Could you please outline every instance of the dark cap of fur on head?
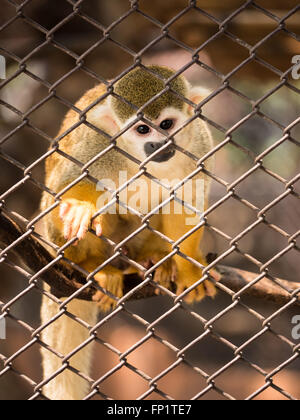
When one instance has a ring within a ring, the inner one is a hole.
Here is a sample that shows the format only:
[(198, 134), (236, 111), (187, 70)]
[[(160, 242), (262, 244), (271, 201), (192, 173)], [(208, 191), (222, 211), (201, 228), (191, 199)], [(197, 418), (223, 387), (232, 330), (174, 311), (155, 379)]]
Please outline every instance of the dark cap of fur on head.
[[(147, 102), (165, 89), (165, 82), (143, 68), (136, 68), (123, 77), (115, 86), (114, 92), (128, 101), (132, 104), (139, 108), (143, 106)], [(156, 99), (144, 109), (144, 114), (149, 118), (153, 120), (157, 119), (163, 109), (170, 106), (182, 110), (184, 106), (184, 102), (172, 92), (168, 91)], [(134, 108), (112, 95), (112, 107), (118, 118), (123, 122), (137, 113)], [(180, 76), (173, 80), (170, 84), (171, 89), (183, 96), (187, 96), (187, 85), (184, 78)], [(160, 77), (166, 80), (175, 74), (175, 71), (166, 67), (156, 66), (149, 66), (148, 68), (153, 72), (157, 73)]]

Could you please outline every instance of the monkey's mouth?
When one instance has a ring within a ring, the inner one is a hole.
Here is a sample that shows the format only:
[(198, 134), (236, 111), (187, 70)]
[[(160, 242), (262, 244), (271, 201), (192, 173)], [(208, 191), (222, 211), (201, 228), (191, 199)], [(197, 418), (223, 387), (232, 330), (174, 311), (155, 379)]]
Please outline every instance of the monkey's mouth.
[(172, 158), (173, 158), (176, 152), (174, 148), (172, 147), (169, 148), (164, 150), (163, 151), (152, 158), (152, 161), (160, 163), (168, 161)]

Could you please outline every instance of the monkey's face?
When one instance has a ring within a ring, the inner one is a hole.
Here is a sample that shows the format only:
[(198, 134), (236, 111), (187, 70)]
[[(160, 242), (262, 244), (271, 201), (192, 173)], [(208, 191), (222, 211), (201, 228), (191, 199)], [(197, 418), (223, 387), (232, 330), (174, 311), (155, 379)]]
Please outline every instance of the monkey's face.
[[(164, 109), (156, 120), (150, 120), (153, 125), (147, 124), (147, 122), (140, 121), (134, 125), (123, 134), (119, 144), (120, 147), (141, 161), (151, 158), (151, 164), (162, 165), (166, 165), (171, 162), (175, 158), (176, 152), (175, 148), (171, 145), (167, 146), (171, 137), (173, 139), (175, 144), (181, 145), (183, 137), (180, 129), (184, 124), (188, 117), (185, 113), (173, 107), (169, 107)], [(131, 124), (136, 118), (135, 116), (126, 121), (122, 128)]]

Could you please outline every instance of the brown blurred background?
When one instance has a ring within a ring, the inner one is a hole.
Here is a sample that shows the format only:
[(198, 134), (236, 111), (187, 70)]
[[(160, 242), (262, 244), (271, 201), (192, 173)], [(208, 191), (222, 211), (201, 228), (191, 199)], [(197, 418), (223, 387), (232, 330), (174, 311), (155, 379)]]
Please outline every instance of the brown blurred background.
[[(71, 2), (58, 0), (30, 1), (22, 10), (26, 18), (18, 17), (12, 1), (0, 0), (0, 53), (7, 58), (7, 77), (18, 74), (0, 90), (0, 194), (4, 193), (23, 178), (22, 166), (27, 167), (43, 155), (49, 146), (48, 138), (55, 137), (62, 119), (69, 108), (54, 96), (35, 109), (35, 105), (48, 96), (48, 87), (61, 79), (55, 89), (56, 95), (73, 104), (89, 88), (97, 84), (97, 78), (111, 79), (133, 63), (134, 56), (162, 33), (157, 24), (135, 11), (110, 30), (110, 38), (101, 43), (103, 31), (130, 9), (130, 1), (122, 0), (107, 1), (85, 0), (80, 11), (91, 20), (76, 16), (57, 26), (47, 43), (45, 34), (73, 13)], [(249, 57), (248, 44), (253, 46), (275, 31), (256, 51), (258, 59), (245, 65), (230, 77), (230, 86), (248, 97), (254, 102), (265, 95), (282, 81), (275, 69), (283, 72), (290, 69), (292, 57), (299, 54), (300, 9), (285, 21), (285, 29), (276, 32), (277, 22), (257, 7), (250, 6), (227, 23), (227, 33), (214, 37), (219, 29), (217, 21), (223, 21), (246, 2), (231, 0), (223, 3), (217, 0), (195, 2), (207, 15), (194, 8), (175, 20), (169, 28), (171, 38), (162, 40), (146, 49), (141, 62), (164, 64), (179, 69), (191, 60), (192, 52), (213, 37), (198, 54), (203, 66), (195, 64), (183, 74), (193, 83), (214, 90), (223, 85), (219, 75), (227, 75)], [(300, 116), (299, 93), (284, 85), (260, 104), (260, 110), (266, 117), (254, 116), (232, 133), (234, 144), (228, 145), (217, 152), (216, 176), (230, 184), (254, 166), (254, 157), (282, 138), (281, 126), (286, 127)], [(268, 373), (293, 355), (292, 349), (283, 336), (291, 341), (291, 318), (300, 312), (296, 307), (290, 307), (272, 321), (272, 330), (282, 334), (281, 338), (268, 331), (243, 350), (245, 357)], [(215, 228), (207, 230), (204, 246), (206, 251), (221, 254), (230, 247), (229, 242), (216, 232), (217, 228), (232, 238), (256, 220), (257, 212), (231, 198), (209, 216), (208, 223)], [(253, 110), (250, 101), (226, 88), (203, 108), (203, 114), (216, 124), (212, 128), (216, 144), (226, 138), (216, 125), (228, 130)], [(259, 319), (240, 305), (214, 323), (215, 330), (234, 345), (240, 345), (263, 328)], [(266, 171), (257, 170), (236, 188), (237, 194), (260, 209), (284, 192), (284, 184)], [(246, 363), (238, 362), (215, 380), (217, 386), (237, 399), (244, 399), (264, 384), (264, 377)], [(265, 263), (288, 245), (287, 238), (264, 224), (251, 231), (239, 244), (242, 251)], [(286, 141), (264, 159), (264, 166), (271, 172), (288, 181), (298, 173), (300, 160), (300, 124), (290, 131), (295, 142)], [(203, 332), (202, 324), (185, 311), (179, 310), (156, 327), (156, 334), (181, 349)], [(208, 374), (212, 374), (234, 358), (232, 349), (208, 336), (187, 352), (186, 357)], [(146, 334), (144, 326), (123, 313), (98, 330), (98, 336), (123, 352)], [(176, 354), (152, 338), (128, 357), (128, 361), (153, 378), (176, 360)], [(158, 382), (159, 388), (177, 400), (191, 398), (207, 386), (205, 380), (191, 369), (181, 365)], [(123, 368), (102, 385), (100, 389), (114, 399), (135, 399), (148, 389), (147, 383), (127, 368)], [(5, 206), (30, 220), (37, 213), (41, 192), (32, 182), (24, 182), (5, 199)], [(291, 194), (268, 212), (267, 220), (291, 235), (299, 229), (299, 201)], [(188, 5), (188, 0), (140, 0), (140, 10), (165, 25)], [(34, 328), (39, 326), (39, 309), (41, 294), (34, 289), (11, 306), (11, 314)], [(34, 391), (21, 377), (10, 372), (1, 375), (2, 365), (0, 360), (0, 400), (29, 398)], [(8, 302), (25, 288), (27, 283), (23, 276), (2, 264), (0, 268), (0, 304)], [(21, 323), (8, 320), (7, 340), (0, 342), (0, 354), (9, 357), (31, 340), (28, 331)], [(149, 302), (128, 303), (127, 309), (151, 322), (173, 306), (167, 297), (158, 297)], [(294, 281), (299, 281), (299, 253), (293, 249), (271, 265), (270, 271), (274, 276)], [(41, 377), (39, 346), (35, 344), (13, 362), (13, 367), (39, 383)], [(274, 383), (299, 399), (299, 359), (275, 376)], [(99, 344), (95, 356), (94, 379), (98, 378), (118, 363), (117, 356)], [(208, 320), (231, 303), (230, 298), (221, 292), (214, 302), (207, 300), (192, 309)], [(298, 0), (259, 0), (255, 3), (281, 18), (298, 5)], [(232, 253), (222, 263), (257, 272), (257, 267), (239, 253)], [(264, 316), (272, 314), (278, 307), (251, 299), (242, 299), (248, 306)], [(214, 180), (211, 202), (215, 202), (226, 194), (226, 187)], [(32, 110), (28, 116), (31, 125), (39, 129), (41, 133), (26, 126), (7, 136), (22, 123), (22, 117), (13, 108), (23, 113)], [(270, 387), (256, 398), (262, 399), (280, 399), (284, 396)], [(83, 57), (84, 65), (90, 72), (76, 69), (76, 59), (98, 42), (98, 46)], [(43, 161), (31, 172), (34, 179), (43, 183)], [(18, 73), (18, 58), (26, 63), (26, 70), (36, 75), (35, 80), (24, 72)], [(223, 399), (220, 394), (210, 390), (202, 399)], [(288, 82), (299, 89), (300, 83), (288, 76)], [(9, 156), (21, 164), (18, 168), (4, 156)], [(299, 183), (294, 186), (299, 195)]]

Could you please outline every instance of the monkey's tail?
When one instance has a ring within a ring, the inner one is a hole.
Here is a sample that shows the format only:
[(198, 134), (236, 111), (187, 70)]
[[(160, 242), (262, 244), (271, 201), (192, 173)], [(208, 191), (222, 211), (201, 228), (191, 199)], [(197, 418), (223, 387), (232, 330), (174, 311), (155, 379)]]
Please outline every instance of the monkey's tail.
[[(48, 398), (52, 400), (82, 400), (89, 392), (89, 384), (88, 380), (83, 378), (81, 374), (89, 376), (92, 358), (93, 344), (91, 343), (84, 347), (64, 363), (63, 359), (84, 343), (89, 337), (89, 330), (86, 326), (81, 324), (79, 320), (83, 321), (92, 327), (97, 323), (98, 308), (96, 304), (77, 300), (68, 303), (66, 313), (57, 318), (60, 311), (57, 304), (45, 295), (42, 303), (41, 316), (42, 325), (50, 324), (42, 331), (42, 340), (48, 348), (42, 348), (42, 352), (43, 376), (44, 380), (49, 381), (43, 388), (43, 394)], [(55, 321), (49, 323), (50, 319)], [(75, 321), (73, 316), (77, 317)]]

